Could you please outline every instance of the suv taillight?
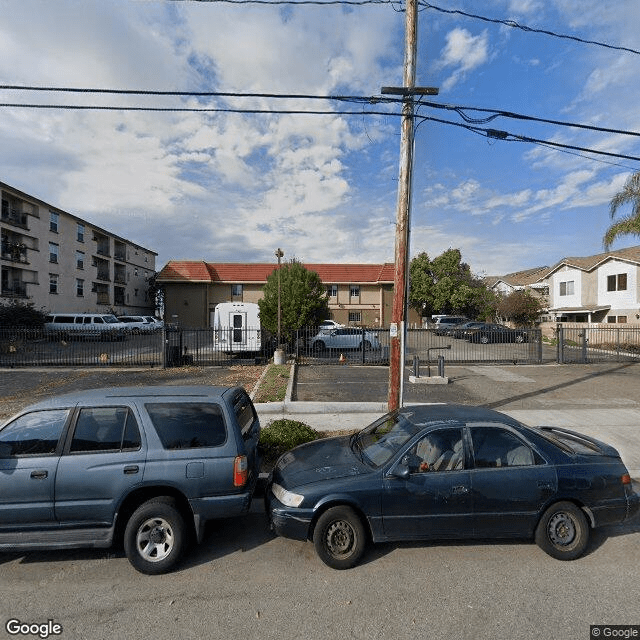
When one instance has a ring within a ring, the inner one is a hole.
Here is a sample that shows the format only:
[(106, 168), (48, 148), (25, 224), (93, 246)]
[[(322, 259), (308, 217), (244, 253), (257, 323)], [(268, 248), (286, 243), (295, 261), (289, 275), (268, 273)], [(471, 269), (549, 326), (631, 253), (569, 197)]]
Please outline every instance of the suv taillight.
[(234, 461), (234, 486), (238, 487), (242, 487), (246, 484), (248, 477), (248, 462), (247, 457), (243, 455), (244, 456), (237, 456)]

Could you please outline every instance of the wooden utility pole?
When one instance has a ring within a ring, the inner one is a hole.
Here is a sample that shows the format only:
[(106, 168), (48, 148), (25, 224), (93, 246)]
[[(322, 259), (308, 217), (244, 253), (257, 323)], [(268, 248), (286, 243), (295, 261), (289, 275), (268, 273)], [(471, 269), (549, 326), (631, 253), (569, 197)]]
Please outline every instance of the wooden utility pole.
[(418, 17), (417, 0), (406, 0), (406, 15), (405, 48), (403, 88), (383, 87), (382, 94), (398, 94), (404, 97), (402, 115), (400, 161), (395, 242), (395, 260), (394, 289), (390, 337), (390, 359), (388, 404), (389, 412), (402, 406), (402, 394), (404, 379), (406, 320), (407, 310), (409, 244), (414, 142), (414, 94), (435, 95), (439, 92), (434, 88), (416, 88), (417, 24)]
[(414, 107), (412, 90), (415, 86), (417, 45), (417, 0), (407, 0), (405, 20), (406, 25), (403, 88), (409, 91), (404, 99), (401, 129), (401, 142), (395, 242), (395, 263), (394, 284), (390, 346), (390, 361), (388, 402), (389, 412), (398, 408), (402, 405), (401, 391), (404, 371), (404, 363), (408, 260), (411, 201), (411, 189), (413, 158), (414, 116)]

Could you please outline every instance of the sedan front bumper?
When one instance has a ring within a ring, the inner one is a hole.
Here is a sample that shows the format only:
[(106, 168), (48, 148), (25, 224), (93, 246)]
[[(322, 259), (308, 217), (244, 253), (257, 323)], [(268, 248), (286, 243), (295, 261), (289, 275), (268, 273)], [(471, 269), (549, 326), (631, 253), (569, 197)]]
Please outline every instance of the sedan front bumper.
[(310, 529), (313, 517), (313, 509), (308, 509), (288, 507), (282, 504), (273, 494), (269, 485), (265, 493), (265, 510), (267, 514), (271, 529), (279, 536), (300, 540), (307, 540), (310, 536)]

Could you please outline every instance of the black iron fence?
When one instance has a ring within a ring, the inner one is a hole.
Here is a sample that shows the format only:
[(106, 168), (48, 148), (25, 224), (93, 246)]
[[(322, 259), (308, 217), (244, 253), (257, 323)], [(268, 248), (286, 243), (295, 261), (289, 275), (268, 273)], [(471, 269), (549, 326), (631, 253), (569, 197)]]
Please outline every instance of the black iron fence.
[(556, 330), (554, 340), (557, 352), (557, 362), (561, 364), (580, 363), (615, 362), (640, 361), (640, 327), (611, 327), (603, 326), (565, 327), (561, 325)]
[[(52, 366), (141, 366), (146, 367), (205, 366), (267, 362), (273, 355), (276, 345), (274, 337), (266, 332), (254, 329), (168, 328), (154, 333), (128, 334), (119, 338), (111, 334), (88, 336), (74, 336), (72, 332), (46, 332), (41, 329), (17, 328), (0, 328), (0, 367)], [(437, 365), (439, 355), (448, 363), (496, 363), (535, 364), (545, 362), (572, 363), (640, 360), (640, 327), (620, 328), (590, 326), (582, 328), (558, 328), (553, 338), (543, 339), (540, 329), (528, 329), (521, 333), (488, 335), (485, 340), (471, 340), (450, 335), (438, 335), (434, 329), (411, 329), (407, 331), (405, 358), (408, 367), (416, 360), (421, 366)], [(390, 337), (388, 329), (352, 327), (325, 328), (307, 327), (286, 338), (283, 346), (288, 355), (296, 357), (299, 362), (330, 365), (344, 363), (364, 365), (388, 365)]]

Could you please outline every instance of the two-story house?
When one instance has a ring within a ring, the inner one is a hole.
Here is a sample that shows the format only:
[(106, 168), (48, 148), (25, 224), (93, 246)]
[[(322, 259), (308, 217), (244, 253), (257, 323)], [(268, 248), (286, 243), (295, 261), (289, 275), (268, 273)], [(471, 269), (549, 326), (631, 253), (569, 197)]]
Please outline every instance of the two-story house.
[[(268, 276), (278, 267), (272, 263), (210, 263), (202, 261), (170, 261), (160, 272), (157, 281), (165, 290), (165, 319), (183, 326), (194, 327), (212, 326), (215, 306), (222, 302), (258, 302), (262, 296), (262, 291)], [(388, 326), (391, 320), (393, 297), (394, 269), (393, 263), (379, 264), (304, 264), (306, 269), (317, 272), (326, 288), (331, 319), (343, 324), (362, 326)], [(418, 316), (412, 309), (409, 322), (420, 323)]]
[(587, 257), (571, 257), (563, 259), (550, 269), (543, 279), (549, 286), (549, 313), (554, 321), (580, 322), (637, 323), (640, 319), (640, 245)]

